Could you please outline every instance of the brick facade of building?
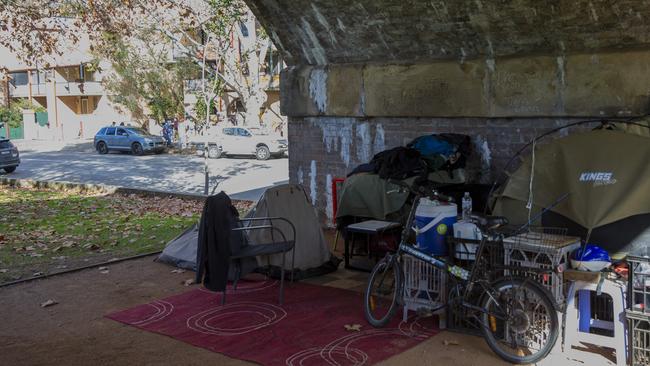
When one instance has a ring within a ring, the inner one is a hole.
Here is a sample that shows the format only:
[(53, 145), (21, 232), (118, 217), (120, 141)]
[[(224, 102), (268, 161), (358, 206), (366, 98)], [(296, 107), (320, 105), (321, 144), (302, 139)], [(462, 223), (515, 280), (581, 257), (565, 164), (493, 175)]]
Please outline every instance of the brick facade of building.
[[(434, 133), (456, 133), (470, 135), (474, 154), (468, 159), (467, 172), (468, 180), (473, 183), (492, 183), (503, 170), (508, 160), (518, 151), (535, 137), (545, 132), (582, 119), (552, 119), (544, 118), (522, 119), (436, 118), (376, 118), (372, 119), (317, 117), (291, 118), (289, 124), (289, 141), (290, 151), (289, 172), (290, 182), (303, 184), (311, 195), (323, 221), (330, 223), (332, 198), (331, 179), (338, 177), (344, 177), (359, 164), (367, 162), (378, 152), (398, 146), (403, 146), (418, 136)], [(570, 129), (564, 129), (550, 136), (548, 140), (566, 135)], [(590, 128), (586, 125), (580, 128)]]

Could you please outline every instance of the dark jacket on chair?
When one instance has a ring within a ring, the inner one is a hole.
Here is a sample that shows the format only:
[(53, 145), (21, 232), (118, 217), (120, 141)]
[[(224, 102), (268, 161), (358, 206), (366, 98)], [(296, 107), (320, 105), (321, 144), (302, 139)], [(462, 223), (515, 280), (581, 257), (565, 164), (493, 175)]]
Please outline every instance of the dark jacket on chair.
[(224, 291), (227, 285), (229, 265), (231, 253), (238, 250), (242, 244), (242, 232), (234, 232), (230, 230), (238, 225), (238, 212), (232, 204), (230, 198), (222, 191), (218, 195), (208, 197), (205, 202), (200, 222), (198, 237), (196, 283), (203, 283), (206, 288), (213, 291)]

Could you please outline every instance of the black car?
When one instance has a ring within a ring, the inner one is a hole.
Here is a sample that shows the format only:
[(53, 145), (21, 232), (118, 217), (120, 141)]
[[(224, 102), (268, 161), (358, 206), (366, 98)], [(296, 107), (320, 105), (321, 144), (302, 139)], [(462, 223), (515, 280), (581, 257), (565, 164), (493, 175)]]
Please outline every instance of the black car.
[(0, 138), (0, 169), (4, 169), (7, 173), (11, 173), (15, 171), (17, 167), (20, 163), (19, 153), (17, 147), (8, 139)]

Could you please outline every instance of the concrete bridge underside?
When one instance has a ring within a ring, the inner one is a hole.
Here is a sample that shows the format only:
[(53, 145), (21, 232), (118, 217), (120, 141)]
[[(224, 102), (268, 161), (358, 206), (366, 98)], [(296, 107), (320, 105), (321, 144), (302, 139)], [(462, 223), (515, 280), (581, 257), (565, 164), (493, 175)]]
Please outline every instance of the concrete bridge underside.
[(511, 154), (537, 134), (570, 121), (595, 117), (619, 117), (644, 115), (650, 113), (650, 0), (629, 0), (611, 1), (565, 0), (543, 1), (530, 0), (472, 1), (441, 0), (425, 1), (366, 0), (361, 1), (319, 0), (246, 0), (288, 63), (281, 76), (281, 111), (290, 117), (289, 136), (291, 147), (290, 178), (311, 187), (318, 206), (327, 214), (331, 191), (327, 186), (328, 178), (342, 175), (380, 150), (399, 145), (421, 134), (436, 132), (466, 133), (473, 137), (477, 153), (477, 173), (472, 180), (488, 182)]

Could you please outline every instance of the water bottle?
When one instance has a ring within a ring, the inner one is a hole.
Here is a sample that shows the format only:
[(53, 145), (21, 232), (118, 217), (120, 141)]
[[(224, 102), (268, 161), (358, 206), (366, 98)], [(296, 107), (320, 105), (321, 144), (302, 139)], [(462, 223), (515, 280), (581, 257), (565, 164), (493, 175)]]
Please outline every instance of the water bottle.
[(463, 197), (462, 198), (462, 220), (467, 221), (468, 221), (472, 212), (472, 199), (469, 193), (470, 192), (465, 192)]

